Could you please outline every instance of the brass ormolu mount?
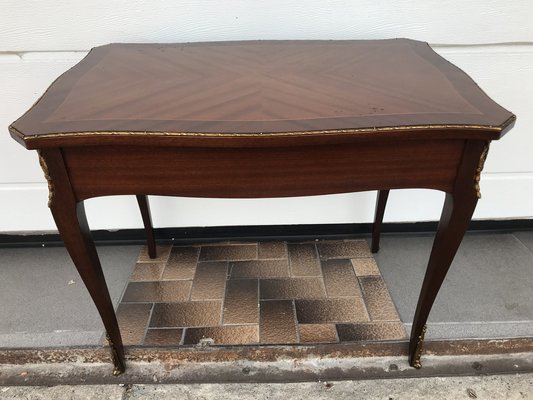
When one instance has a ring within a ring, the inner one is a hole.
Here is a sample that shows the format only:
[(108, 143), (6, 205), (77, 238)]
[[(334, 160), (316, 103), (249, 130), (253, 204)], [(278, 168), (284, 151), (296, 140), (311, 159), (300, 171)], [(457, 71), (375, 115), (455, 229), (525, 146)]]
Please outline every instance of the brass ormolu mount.
[(116, 347), (111, 339), (107, 333), (106, 334), (106, 338), (109, 344), (111, 350), (112, 356), (112, 360), (114, 365), (113, 374), (114, 376), (118, 376), (124, 372), (124, 367), (123, 363), (120, 358)]
[(40, 151), (38, 151), (39, 162), (44, 174), (46, 181), (47, 181), (49, 194), (48, 201), (48, 207), (51, 207), (52, 202), (54, 194), (54, 186), (51, 177), (50, 178), (48, 166), (45, 160)]
[(421, 364), (421, 357), (423, 349), (424, 340), (427, 327), (425, 324), (424, 326), (421, 333), (418, 337), (414, 355), (413, 363), (412, 366), (417, 369), (420, 369), (422, 365)]
[(482, 170), (483, 170), (487, 155), (489, 150), (490, 142), (486, 141), (485, 145), (481, 154), (477, 169), (476, 168), (475, 182), (475, 186), (474, 186), (478, 200), (479, 199), (481, 198), (480, 183), (480, 179)]

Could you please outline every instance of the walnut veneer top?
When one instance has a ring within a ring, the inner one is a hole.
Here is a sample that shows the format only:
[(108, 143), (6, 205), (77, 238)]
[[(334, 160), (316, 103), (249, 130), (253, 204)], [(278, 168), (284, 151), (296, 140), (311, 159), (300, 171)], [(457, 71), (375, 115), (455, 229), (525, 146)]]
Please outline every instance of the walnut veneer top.
[(355, 134), (359, 132), (448, 129), (482, 133), (488, 139), (497, 139), (514, 120), (514, 116), (494, 102), (462, 71), (435, 53), (426, 43), (403, 39), (372, 41), (270, 41), (169, 44), (112, 44), (95, 48), (78, 64), (58, 78), (35, 105), (10, 127), (12, 136), (29, 148), (40, 148), (49, 139), (81, 139), (93, 135), (188, 136), (241, 135), (336, 134), (340, 133)]

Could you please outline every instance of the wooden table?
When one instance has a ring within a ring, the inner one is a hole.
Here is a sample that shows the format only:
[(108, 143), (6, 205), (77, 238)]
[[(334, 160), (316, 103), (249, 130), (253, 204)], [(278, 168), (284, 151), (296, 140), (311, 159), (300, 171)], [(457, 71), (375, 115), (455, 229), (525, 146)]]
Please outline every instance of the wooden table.
[(99, 196), (137, 194), (152, 256), (156, 256), (147, 195), (241, 198), (287, 197), (378, 190), (372, 249), (378, 251), (380, 227), (389, 190), (403, 188), (437, 189), (446, 193), (445, 203), (416, 310), (410, 339), (409, 362), (419, 368), (427, 316), (469, 223), (480, 194), (479, 179), (490, 141), (501, 137), (513, 124), (515, 116), (492, 101), (467, 75), (435, 53), (426, 43), (402, 39), (374, 41), (284, 41), (175, 44), (113, 44), (95, 48), (77, 65), (58, 78), (32, 108), (9, 127), (12, 137), (28, 149), (37, 149), (49, 187), (49, 205), (62, 238), (101, 315), (109, 339), (116, 373), (124, 371), (124, 352), (117, 321), (85, 215), (83, 200)]

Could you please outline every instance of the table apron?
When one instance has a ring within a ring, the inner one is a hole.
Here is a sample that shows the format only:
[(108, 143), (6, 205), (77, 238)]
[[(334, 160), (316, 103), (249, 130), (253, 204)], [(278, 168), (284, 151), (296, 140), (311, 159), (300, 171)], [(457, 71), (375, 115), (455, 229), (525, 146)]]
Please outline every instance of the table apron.
[(78, 201), (93, 197), (110, 195), (143, 194), (194, 197), (233, 198), (256, 198), (319, 195), (381, 189), (408, 188), (428, 188), (448, 192), (452, 191), (466, 140), (448, 139), (444, 140), (409, 140), (374, 143), (369, 142), (342, 144), (240, 148), (185, 147), (117, 146), (99, 146), (65, 147), (61, 149), (75, 196)]

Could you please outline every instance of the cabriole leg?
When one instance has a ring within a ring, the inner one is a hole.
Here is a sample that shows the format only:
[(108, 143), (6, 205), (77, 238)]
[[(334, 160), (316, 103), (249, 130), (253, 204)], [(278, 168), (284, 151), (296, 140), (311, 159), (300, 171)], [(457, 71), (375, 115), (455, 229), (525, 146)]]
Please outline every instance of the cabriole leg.
[(377, 196), (375, 210), (375, 214), (373, 226), (372, 231), (372, 238), (371, 249), (372, 253), (377, 253), (379, 250), (380, 236), (381, 232), (381, 228), (385, 210), (388, 197), (390, 190), (379, 190)]
[(76, 202), (68, 177), (60, 149), (48, 149), (40, 151), (40, 161), (49, 184), (50, 195), (49, 200), (49, 206), (51, 210), (59, 232), (72, 259), (99, 312), (105, 328), (111, 349), (114, 368), (113, 374), (117, 375), (125, 371), (124, 351), (118, 324), (96, 249), (88, 225), (83, 204), (83, 202)]
[(146, 195), (136, 195), (137, 200), (140, 210), (145, 230), (146, 237), (149, 257), (154, 260), (157, 256), (155, 237), (153, 228), (152, 223), (150, 210), (148, 198)]
[(409, 349), (409, 364), (417, 369), (421, 367), (421, 357), (428, 316), (439, 290), (468, 227), (479, 197), (479, 177), (486, 155), (488, 144), (481, 141), (467, 141), (464, 148), (463, 155), (457, 178), (452, 193), (446, 193), (445, 201), (441, 217), (423, 282), (416, 309), (411, 334)]

